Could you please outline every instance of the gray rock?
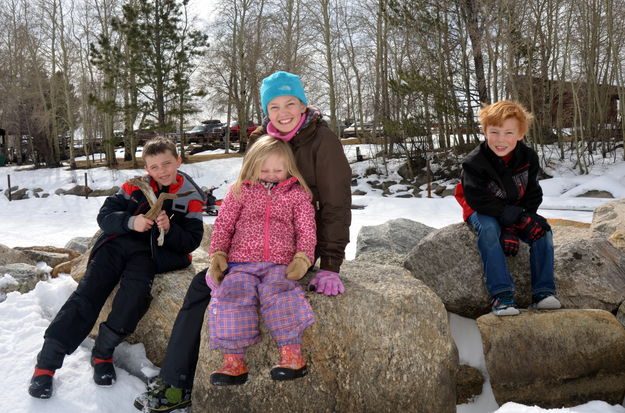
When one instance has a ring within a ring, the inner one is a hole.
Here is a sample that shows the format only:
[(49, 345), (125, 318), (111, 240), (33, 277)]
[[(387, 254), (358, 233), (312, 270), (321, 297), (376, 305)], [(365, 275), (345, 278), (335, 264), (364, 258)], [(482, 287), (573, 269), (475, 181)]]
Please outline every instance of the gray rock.
[(625, 253), (615, 248), (604, 238), (595, 237), (593, 238), (579, 239), (575, 241), (555, 246), (555, 278), (560, 300), (565, 308), (593, 308), (616, 312), (619, 306), (625, 299)]
[(591, 190), (577, 196), (579, 197), (583, 197), (602, 198), (614, 198), (614, 197), (610, 192), (601, 190)]
[(18, 263), (22, 263), (34, 265), (36, 261), (30, 258), (23, 252), (16, 249), (10, 248), (6, 245), (0, 244), (0, 265), (4, 265)]
[(66, 249), (70, 249), (76, 251), (80, 253), (84, 253), (87, 250), (89, 242), (92, 239), (89, 237), (75, 237), (70, 240), (70, 242), (69, 240), (65, 246)]
[[(13, 191), (12, 189), (11, 194), (11, 200), (15, 201), (18, 200), (28, 199), (29, 198), (28, 194), (28, 190), (27, 188), (23, 188)], [(6, 198), (9, 199), (9, 191), (5, 189), (4, 195), (5, 193)]]
[(14, 279), (16, 283), (8, 282), (0, 283), (0, 293), (5, 294), (14, 291), (25, 293), (33, 289), (37, 283), (47, 277), (47, 273), (43, 270), (33, 265), (21, 263), (14, 263), (0, 266), (0, 279), (8, 275)]
[[(115, 194), (121, 189), (117, 186), (115, 186), (109, 189), (99, 189), (93, 190), (89, 193), (89, 197), (90, 197), (110, 196)], [(84, 196), (84, 192), (83, 194), (78, 194)]]
[(596, 208), (593, 213), (593, 217), (591, 227), (592, 230), (603, 235), (617, 248), (625, 253), (625, 199), (616, 200), (608, 202)]
[(397, 253), (383, 251), (373, 250), (375, 251), (366, 252), (359, 255), (355, 258), (355, 261), (367, 263), (372, 263), (402, 267), (406, 257), (406, 255)]
[(500, 317), (490, 314), (478, 318), (477, 323), (482, 337), (486, 363), (495, 399), (501, 405), (507, 402), (513, 402), (529, 405), (538, 405), (544, 408), (568, 407), (582, 404), (594, 400), (602, 400), (612, 404), (621, 404), (625, 395), (625, 331), (612, 314), (601, 310), (558, 310), (554, 311), (529, 311), (515, 317)]
[(357, 244), (356, 257), (365, 252), (378, 251), (390, 252), (402, 254), (406, 254), (411, 250), (428, 234), (435, 229), (415, 221), (403, 218), (386, 221), (384, 224), (373, 226), (363, 226), (360, 231), (357, 238)]
[(604, 235), (606, 238), (613, 234), (617, 229), (625, 225), (625, 198), (608, 202), (596, 208), (593, 212), (593, 216), (591, 225), (591, 229)]
[(469, 402), (482, 393), (482, 390), (484, 381), (484, 377), (478, 369), (467, 365), (460, 365), (456, 377), (456, 383), (457, 395), (456, 404), (464, 404)]
[(216, 411), (231, 412), (362, 412), (411, 411), (444, 413), (456, 411), (455, 377), (458, 363), (457, 351), (450, 335), (446, 313), (440, 299), (428, 288), (399, 267), (385, 266), (357, 261), (346, 261), (340, 269), (347, 293), (337, 297), (328, 297), (312, 293), (308, 297), (315, 313), (316, 323), (304, 332), (303, 350), (309, 366), (309, 374), (295, 383), (275, 383), (269, 377), (270, 368), (278, 361), (276, 345), (262, 326), (263, 341), (249, 349), (246, 357), (251, 376), (244, 386), (220, 389), (209, 384), (210, 373), (221, 365), (221, 352), (208, 349), (206, 328), (203, 333), (200, 358), (194, 384), (193, 401), (194, 406), (209, 406)]
[[(408, 254), (404, 265), (416, 278), (420, 279), (440, 296), (449, 311), (466, 317), (475, 318), (490, 311), (489, 304), (490, 298), (484, 286), (482, 263), (476, 244), (477, 238), (467, 223), (459, 223), (442, 228), (431, 233), (426, 237)], [(559, 298), (565, 308), (596, 308), (614, 312), (625, 298), (625, 255), (602, 238), (594, 237), (583, 238), (568, 236), (569, 231), (579, 236), (581, 229), (566, 226), (553, 228), (554, 233), (555, 279)], [(526, 244), (522, 243), (518, 255), (507, 259), (508, 265), (516, 286), (515, 298), (521, 307), (527, 307), (531, 301), (529, 250)], [(566, 243), (559, 240), (571, 240)]]
[(66, 251), (55, 251), (34, 247), (16, 247), (16, 249), (21, 251), (34, 261), (37, 262), (43, 262), (52, 267), (54, 267), (60, 263), (68, 261), (74, 257), (76, 257)]

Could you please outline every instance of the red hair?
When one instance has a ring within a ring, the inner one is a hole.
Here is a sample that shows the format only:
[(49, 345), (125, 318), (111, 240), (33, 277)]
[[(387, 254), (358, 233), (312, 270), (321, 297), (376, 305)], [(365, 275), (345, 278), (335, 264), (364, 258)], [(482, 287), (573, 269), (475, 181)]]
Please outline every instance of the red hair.
[(483, 107), (479, 113), (480, 122), (483, 132), (486, 133), (487, 126), (502, 126), (504, 121), (513, 117), (517, 119), (519, 124), (519, 130), (523, 136), (526, 134), (534, 117), (524, 106), (517, 102), (504, 100)]

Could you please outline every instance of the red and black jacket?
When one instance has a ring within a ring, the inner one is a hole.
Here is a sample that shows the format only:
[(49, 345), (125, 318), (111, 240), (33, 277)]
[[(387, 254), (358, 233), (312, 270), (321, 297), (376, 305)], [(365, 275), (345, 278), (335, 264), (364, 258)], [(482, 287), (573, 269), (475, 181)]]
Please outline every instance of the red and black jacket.
[(511, 226), (522, 211), (535, 213), (542, 202), (542, 190), (538, 182), (539, 161), (537, 153), (522, 142), (518, 142), (510, 159), (507, 163), (489, 149), (487, 143), (483, 142), (469, 154), (462, 164), (463, 169), (461, 182), (456, 186), (455, 196), (463, 209), (463, 218), (465, 222), (474, 211), (497, 218), (503, 226)]
[(157, 268), (157, 273), (171, 271), (187, 267), (191, 262), (191, 253), (200, 245), (203, 235), (202, 207), (205, 201), (203, 193), (187, 174), (178, 171), (176, 184), (164, 187), (159, 191), (158, 186), (153, 179), (149, 182), (157, 198), (161, 191), (173, 193), (195, 190), (190, 195), (172, 200), (166, 200), (163, 205), (163, 209), (170, 218), (170, 227), (165, 236), (163, 246), (157, 246), (158, 229), (155, 224), (151, 230), (141, 233), (128, 229), (128, 222), (131, 217), (149, 212), (150, 206), (143, 192), (137, 187), (126, 182), (115, 195), (107, 197), (97, 216), (97, 221), (103, 232), (96, 242), (91, 253), (91, 257), (102, 244), (112, 239), (122, 237), (131, 237), (145, 240), (146, 249), (150, 249)]

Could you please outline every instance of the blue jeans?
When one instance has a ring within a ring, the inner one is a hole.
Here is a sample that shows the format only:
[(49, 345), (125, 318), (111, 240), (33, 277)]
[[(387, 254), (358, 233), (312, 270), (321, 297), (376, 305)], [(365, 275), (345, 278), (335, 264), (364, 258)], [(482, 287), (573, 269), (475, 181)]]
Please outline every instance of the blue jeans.
[[(475, 212), (468, 217), (469, 224), (475, 229), (478, 237), (478, 247), (482, 260), (487, 289), (491, 297), (503, 292), (511, 292), (515, 290), (514, 283), (507, 265), (505, 256), (500, 240), (501, 228), (497, 218)], [(532, 292), (536, 294), (545, 292), (555, 294), (554, 271), (554, 251), (551, 231), (548, 231), (545, 236), (535, 241), (519, 238), (530, 246), (530, 257)]]

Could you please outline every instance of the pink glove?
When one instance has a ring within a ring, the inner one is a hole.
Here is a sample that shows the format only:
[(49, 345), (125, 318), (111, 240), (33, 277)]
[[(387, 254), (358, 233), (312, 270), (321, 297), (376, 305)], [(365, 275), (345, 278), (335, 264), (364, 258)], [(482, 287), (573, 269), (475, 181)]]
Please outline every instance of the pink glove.
[(337, 295), (343, 293), (345, 289), (339, 277), (338, 273), (326, 270), (319, 270), (310, 282), (308, 287), (310, 291), (315, 291), (318, 293), (322, 293), (328, 296)]
[(219, 287), (216, 282), (210, 275), (210, 270), (209, 272), (208, 268), (205, 274), (205, 278), (207, 286), (211, 289), (212, 292), (216, 291)]

